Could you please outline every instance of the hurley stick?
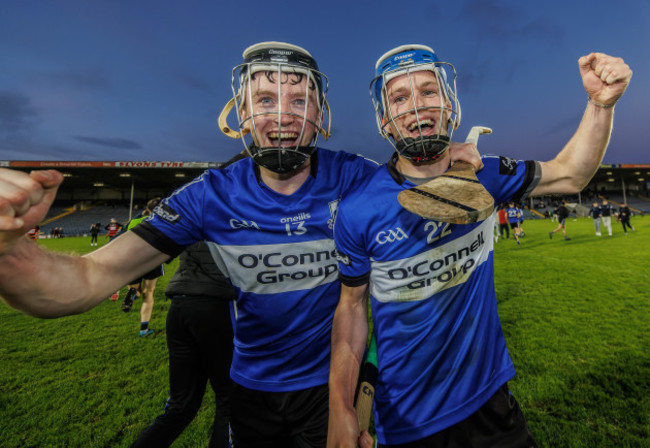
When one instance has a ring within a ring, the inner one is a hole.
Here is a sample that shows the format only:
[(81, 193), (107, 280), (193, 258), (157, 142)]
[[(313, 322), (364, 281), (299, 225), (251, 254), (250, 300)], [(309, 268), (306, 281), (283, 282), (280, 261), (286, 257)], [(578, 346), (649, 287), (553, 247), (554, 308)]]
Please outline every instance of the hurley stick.
[[(469, 224), (481, 221), (489, 217), (494, 209), (494, 199), (477, 179), (473, 166), (465, 162), (457, 161), (443, 174), (424, 184), (399, 193), (398, 200), (403, 207), (411, 212), (427, 219), (455, 224)], [(492, 129), (481, 126), (473, 126), (467, 136), (466, 143), (477, 143), (480, 134), (490, 134)]]
[(378, 374), (377, 361), (377, 351), (375, 338), (373, 333), (365, 361), (360, 371), (359, 382), (355, 404), (355, 408), (359, 425), (360, 432), (368, 430), (372, 412), (375, 389)]

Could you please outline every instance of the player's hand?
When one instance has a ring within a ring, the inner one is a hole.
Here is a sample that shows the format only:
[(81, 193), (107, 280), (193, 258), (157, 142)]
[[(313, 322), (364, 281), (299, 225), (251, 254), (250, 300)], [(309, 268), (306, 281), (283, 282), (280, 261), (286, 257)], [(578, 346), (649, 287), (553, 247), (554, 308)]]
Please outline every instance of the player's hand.
[(452, 166), (455, 161), (462, 161), (471, 164), (478, 173), (483, 167), (483, 163), (477, 148), (476, 144), (472, 143), (452, 142), (449, 150)]
[(359, 447), (362, 448), (373, 448), (373, 444), (374, 440), (373, 438), (367, 430), (364, 430), (359, 437)]
[(628, 65), (620, 58), (614, 57), (601, 53), (592, 53), (582, 57), (578, 61), (584, 87), (591, 100), (602, 105), (611, 105), (615, 104), (625, 91), (628, 85), (632, 75), (632, 71)]
[[(360, 442), (358, 421), (356, 414), (353, 409), (339, 410), (330, 409), (328, 428), (327, 448), (356, 448)], [(366, 448), (365, 444), (362, 448)], [(367, 434), (368, 431), (363, 432)]]
[(39, 224), (46, 215), (56, 195), (58, 187), (64, 179), (60, 172), (52, 170), (40, 171), (34, 171), (28, 174), (23, 172), (0, 168), (0, 252), (4, 251), (11, 243), (16, 241), (29, 230)]

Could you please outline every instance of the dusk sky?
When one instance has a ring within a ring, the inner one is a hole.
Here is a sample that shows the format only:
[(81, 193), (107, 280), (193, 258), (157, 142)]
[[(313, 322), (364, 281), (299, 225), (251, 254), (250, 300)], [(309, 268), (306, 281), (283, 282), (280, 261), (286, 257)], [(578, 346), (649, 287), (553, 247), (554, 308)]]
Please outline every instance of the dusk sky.
[(480, 138), (479, 149), (482, 153), (500, 154), (522, 159), (551, 159), (576, 130), (587, 100), (579, 75), (577, 59), (595, 50), (624, 58), (634, 72), (630, 86), (616, 108), (614, 132), (604, 163), (650, 163), (647, 132), (650, 125), (650, 0), (549, 0), (542, 2), (515, 0), (472, 0), (440, 1), (402, 0), (305, 2), (284, 0), (243, 2), (142, 0), (136, 1), (36, 1), (3, 1), (0, 5), (0, 160), (84, 160), (225, 161), (243, 148), (242, 143), (220, 134), (216, 117), (231, 96), (231, 71), (247, 46), (260, 41), (274, 40), (295, 43), (310, 51), (331, 83), (328, 98), (332, 111), (332, 139), (318, 143), (330, 149), (359, 153), (384, 162), (393, 150), (378, 134), (368, 91), (377, 58), (391, 48), (411, 42), (431, 45), (441, 59), (456, 65), (458, 90), (462, 111), (462, 124), (454, 140), (463, 140), (472, 125), (490, 126), (495, 133)]

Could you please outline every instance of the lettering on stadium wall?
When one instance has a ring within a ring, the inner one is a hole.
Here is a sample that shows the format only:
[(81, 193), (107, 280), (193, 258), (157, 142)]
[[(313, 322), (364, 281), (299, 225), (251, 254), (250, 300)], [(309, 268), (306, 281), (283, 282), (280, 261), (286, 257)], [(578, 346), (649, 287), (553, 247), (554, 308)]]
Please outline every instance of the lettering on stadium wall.
[(119, 162), (114, 163), (116, 167), (125, 168), (178, 168), (187, 167), (188, 165), (183, 162), (158, 162), (136, 161), (127, 161)]

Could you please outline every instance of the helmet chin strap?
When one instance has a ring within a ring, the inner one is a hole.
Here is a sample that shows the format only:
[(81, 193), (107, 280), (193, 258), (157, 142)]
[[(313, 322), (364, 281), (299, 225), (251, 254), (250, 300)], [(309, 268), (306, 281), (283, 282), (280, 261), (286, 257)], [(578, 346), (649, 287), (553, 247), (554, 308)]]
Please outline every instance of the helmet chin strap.
[(288, 148), (269, 147), (261, 148), (251, 144), (247, 149), (252, 158), (255, 163), (266, 168), (271, 171), (280, 174), (288, 173), (302, 166), (312, 155), (316, 148), (313, 146), (303, 146)]
[(396, 149), (401, 156), (416, 163), (428, 162), (438, 160), (445, 152), (449, 148), (450, 140), (448, 136), (435, 134), (431, 136), (420, 136), (415, 138), (409, 137), (401, 139), (395, 143)]

